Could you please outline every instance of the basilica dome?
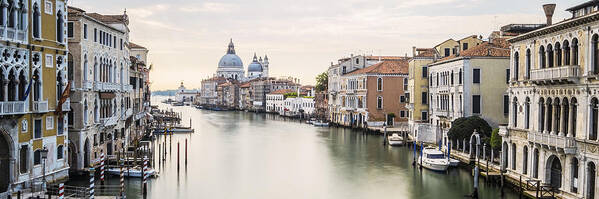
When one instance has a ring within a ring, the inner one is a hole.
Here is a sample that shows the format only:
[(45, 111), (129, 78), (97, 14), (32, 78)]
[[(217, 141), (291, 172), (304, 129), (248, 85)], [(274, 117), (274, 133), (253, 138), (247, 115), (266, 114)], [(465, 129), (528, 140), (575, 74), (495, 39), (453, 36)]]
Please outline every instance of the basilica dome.
[(254, 55), (253, 61), (250, 65), (249, 63), (248, 70), (248, 72), (263, 72), (263, 67), (261, 63), (259, 62), (258, 61), (256, 55)]
[(243, 69), (243, 64), (239, 56), (236, 55), (233, 42), (232, 43), (232, 39), (228, 47), (227, 54), (224, 55), (220, 60), (218, 66), (220, 68), (236, 68)]

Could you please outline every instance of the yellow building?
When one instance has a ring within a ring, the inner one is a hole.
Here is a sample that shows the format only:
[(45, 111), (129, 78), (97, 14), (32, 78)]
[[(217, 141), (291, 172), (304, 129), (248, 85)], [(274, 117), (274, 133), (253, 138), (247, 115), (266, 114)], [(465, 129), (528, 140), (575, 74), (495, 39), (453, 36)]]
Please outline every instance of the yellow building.
[(67, 47), (66, 42), (67, 26), (66, 1), (60, 0), (33, 0), (29, 1), (14, 1), (4, 8), (8, 16), (7, 23), (0, 28), (2, 34), (0, 47), (7, 67), (2, 68), (3, 76), (9, 83), (0, 89), (2, 112), (0, 120), (4, 140), (0, 139), (0, 153), (4, 153), (0, 157), (9, 161), (0, 161), (0, 197), (33, 184), (40, 185), (43, 179), (50, 182), (63, 179), (68, 176), (67, 149), (68, 144), (67, 133), (69, 102), (66, 98), (61, 100), (64, 91), (67, 87), (67, 65), (66, 61)]
[(417, 129), (420, 129), (422, 125), (427, 125), (429, 120), (428, 101), (428, 64), (432, 63), (438, 55), (434, 48), (419, 48), (413, 47), (413, 57), (409, 62), (408, 90), (406, 94), (408, 99), (408, 123), (410, 128), (410, 132), (414, 135), (417, 135)]

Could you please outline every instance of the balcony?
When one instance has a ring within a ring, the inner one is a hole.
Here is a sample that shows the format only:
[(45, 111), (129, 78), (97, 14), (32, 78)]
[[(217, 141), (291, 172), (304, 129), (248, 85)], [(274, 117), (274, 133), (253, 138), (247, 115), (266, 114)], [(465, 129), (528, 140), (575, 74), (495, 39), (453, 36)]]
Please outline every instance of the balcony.
[(34, 101), (33, 104), (33, 108), (32, 112), (37, 113), (44, 113), (48, 112), (48, 102), (46, 101)]
[(118, 117), (114, 116), (107, 118), (105, 118), (101, 119), (101, 122), (105, 127), (112, 126), (116, 125), (118, 121)]
[(93, 82), (89, 82), (85, 81), (87, 82), (83, 82), (82, 88), (85, 89), (91, 90), (93, 87)]
[(528, 142), (539, 144), (550, 148), (554, 148), (559, 151), (562, 151), (567, 154), (576, 154), (577, 148), (575, 139), (573, 137), (569, 137), (561, 136), (550, 134), (535, 132), (528, 132)]
[(26, 34), (26, 31), (22, 30), (18, 30), (13, 28), (1, 28), (0, 31), (0, 37), (4, 37), (2, 38), (10, 41), (24, 43), (26, 42), (25, 38)]
[(133, 90), (133, 89), (132, 85), (122, 85), (121, 88), (123, 92), (132, 92)]
[(94, 85), (94, 90), (104, 92), (113, 92), (121, 90), (121, 89), (120, 85), (116, 83), (104, 82), (95, 82)]
[(1, 110), (0, 115), (7, 115), (22, 114), (26, 114), (24, 113), (28, 111), (27, 110), (25, 106), (25, 102), (23, 101), (16, 101), (12, 102), (0, 102), (0, 103)]
[(530, 79), (533, 83), (545, 85), (546, 84), (571, 83), (576, 82), (580, 75), (580, 68), (577, 64), (573, 66), (564, 66), (549, 68), (540, 69), (532, 70)]

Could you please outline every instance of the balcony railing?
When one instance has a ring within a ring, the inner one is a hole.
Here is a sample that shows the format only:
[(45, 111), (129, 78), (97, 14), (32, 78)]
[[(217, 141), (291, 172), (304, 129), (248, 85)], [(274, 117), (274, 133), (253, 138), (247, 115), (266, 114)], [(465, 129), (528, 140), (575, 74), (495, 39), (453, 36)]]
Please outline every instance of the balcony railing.
[(87, 82), (83, 82), (83, 84), (82, 88), (85, 89), (92, 89), (93, 87), (93, 82), (89, 82), (85, 81)]
[(104, 126), (112, 126), (116, 125), (118, 121), (118, 117), (114, 116), (107, 118), (103, 118), (101, 122)]
[(48, 101), (34, 101), (33, 104), (33, 108), (32, 112), (37, 113), (43, 113), (48, 112)]
[(570, 66), (563, 66), (550, 68), (538, 69), (531, 71), (531, 76), (530, 80), (536, 83), (541, 84), (545, 84), (555, 82), (568, 81), (572, 82), (576, 80), (580, 75), (580, 67), (577, 65), (572, 65)]
[(528, 135), (528, 141), (531, 142), (550, 147), (554, 147), (558, 149), (565, 150), (563, 151), (567, 154), (575, 154), (577, 146), (576, 145), (576, 140), (572, 137), (568, 137), (555, 135), (551, 134), (535, 132), (530, 132), (529, 130)]
[(13, 28), (4, 28), (0, 29), (0, 37), (2, 37), (7, 40), (10, 40), (16, 42), (22, 42), (22, 43), (26, 42), (25, 38), (26, 34), (26, 31)]
[(120, 85), (116, 83), (106, 82), (95, 82), (94, 87), (95, 87), (94, 90), (99, 91), (117, 91), (121, 90), (121, 86)]
[(23, 114), (27, 112), (27, 108), (25, 106), (25, 102), (23, 101), (15, 101), (13, 102), (0, 102), (1, 111), (0, 115), (4, 115)]
[(132, 92), (133, 90), (133, 89), (132, 85), (122, 85), (122, 91), (125, 92)]

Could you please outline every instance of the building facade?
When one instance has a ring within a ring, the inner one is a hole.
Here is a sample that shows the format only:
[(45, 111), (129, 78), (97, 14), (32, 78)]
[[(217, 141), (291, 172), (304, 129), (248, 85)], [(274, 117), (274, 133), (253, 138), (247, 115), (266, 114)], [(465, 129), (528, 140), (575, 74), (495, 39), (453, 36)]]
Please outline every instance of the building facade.
[(599, 72), (599, 14), (597, 1), (590, 1), (566, 10), (572, 13), (572, 17), (555, 24), (550, 23), (555, 4), (544, 5), (544, 9), (548, 12), (547, 26), (510, 39), (511, 45), (509, 100), (509, 124), (499, 130), (503, 138), (502, 151), (502, 168), (515, 178), (519, 176), (528, 179), (539, 180), (546, 186), (554, 188), (562, 198), (597, 198), (598, 189), (597, 182), (597, 164), (599, 164), (599, 152), (598, 125), (599, 83), (597, 79)]

